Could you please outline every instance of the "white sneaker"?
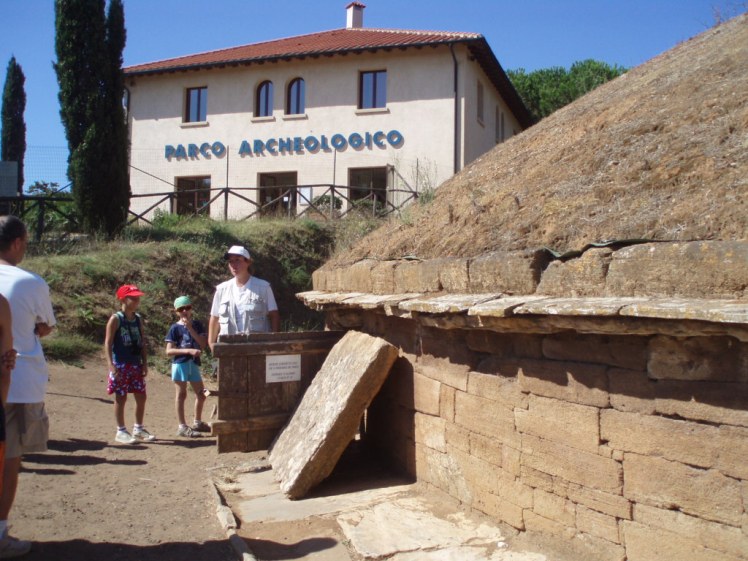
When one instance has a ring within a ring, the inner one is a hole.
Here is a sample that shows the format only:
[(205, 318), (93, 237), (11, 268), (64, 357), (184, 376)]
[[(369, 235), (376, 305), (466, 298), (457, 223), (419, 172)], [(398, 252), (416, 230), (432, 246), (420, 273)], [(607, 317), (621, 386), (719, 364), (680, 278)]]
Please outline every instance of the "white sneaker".
[(156, 437), (148, 432), (145, 428), (136, 428), (133, 430), (132, 437), (137, 441), (142, 441), (149, 442), (155, 440)]
[(135, 444), (138, 440), (130, 434), (127, 430), (118, 430), (115, 437), (115, 441), (119, 443), (126, 444)]
[(186, 425), (180, 425), (177, 432), (177, 436), (189, 438), (194, 438), (199, 437), (202, 435), (190, 427)]
[(9, 536), (6, 530), (0, 539), (0, 559), (6, 559), (18, 557), (26, 554), (31, 550), (32, 544), (30, 541), (22, 540)]

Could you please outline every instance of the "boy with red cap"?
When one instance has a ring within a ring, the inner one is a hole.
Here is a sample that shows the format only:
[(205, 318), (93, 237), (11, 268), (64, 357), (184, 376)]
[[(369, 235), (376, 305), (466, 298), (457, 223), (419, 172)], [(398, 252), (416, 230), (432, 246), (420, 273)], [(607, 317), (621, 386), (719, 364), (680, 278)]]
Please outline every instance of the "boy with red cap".
[[(144, 293), (135, 285), (127, 284), (120, 287), (115, 294), (121, 303), (121, 310), (110, 317), (107, 323), (104, 350), (108, 363), (109, 372), (107, 394), (115, 394), (115, 415), (117, 426), (116, 441), (125, 444), (133, 444), (143, 441), (151, 441), (155, 439), (143, 426), (146, 400), (147, 352), (143, 327), (140, 315), (136, 313), (140, 303), (140, 298)], [(135, 422), (132, 434), (127, 431), (124, 418), (124, 410), (128, 393), (133, 393), (136, 403)]]

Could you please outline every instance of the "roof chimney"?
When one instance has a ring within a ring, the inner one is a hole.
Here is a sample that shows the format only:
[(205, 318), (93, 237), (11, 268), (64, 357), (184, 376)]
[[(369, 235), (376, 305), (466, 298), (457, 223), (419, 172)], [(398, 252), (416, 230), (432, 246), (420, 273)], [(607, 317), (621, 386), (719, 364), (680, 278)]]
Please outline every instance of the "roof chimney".
[(363, 11), (366, 6), (359, 2), (352, 2), (346, 6), (347, 16), (346, 29), (363, 28)]

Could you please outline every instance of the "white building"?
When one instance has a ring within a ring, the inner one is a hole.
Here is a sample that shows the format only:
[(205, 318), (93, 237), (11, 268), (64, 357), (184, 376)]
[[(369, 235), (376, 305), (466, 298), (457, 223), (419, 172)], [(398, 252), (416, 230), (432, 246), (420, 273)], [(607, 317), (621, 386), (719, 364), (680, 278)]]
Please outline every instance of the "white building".
[[(125, 68), (131, 163), (132, 212), (150, 214), (157, 208), (173, 212), (192, 212), (196, 205), (215, 217), (241, 218), (270, 211), (292, 214), (310, 212), (309, 203), (320, 195), (331, 194), (330, 185), (352, 187), (334, 190), (345, 211), (357, 199), (374, 198), (379, 208), (390, 209), (414, 197), (414, 193), (434, 188), (478, 156), (531, 124), (531, 118), (482, 34), (363, 28), (363, 5), (355, 1), (347, 6), (347, 24), (344, 28), (159, 61)], [(153, 194), (183, 192), (174, 200)]]

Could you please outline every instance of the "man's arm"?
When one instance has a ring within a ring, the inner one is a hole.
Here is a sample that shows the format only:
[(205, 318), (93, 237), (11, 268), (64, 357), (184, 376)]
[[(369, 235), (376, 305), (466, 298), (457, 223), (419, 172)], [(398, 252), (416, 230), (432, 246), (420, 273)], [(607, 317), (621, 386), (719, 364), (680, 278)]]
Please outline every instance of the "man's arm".
[(15, 351), (13, 348), (12, 327), (12, 319), (10, 307), (7, 300), (0, 295), (0, 396), (4, 405), (6, 403), (11, 379), (11, 371), (15, 363)]
[(219, 321), (219, 317), (211, 315), (209, 320), (208, 331), (208, 344), (211, 350), (211, 354), (213, 352), (214, 346), (217, 341), (218, 335), (220, 330)]
[(46, 323), (36, 323), (34, 332), (41, 338), (49, 335), (53, 331), (54, 327), (49, 325)]
[(48, 285), (42, 279), (36, 297), (36, 320), (34, 333), (40, 337), (45, 337), (51, 333), (56, 323)]
[(270, 321), (271, 329), (272, 332), (280, 332), (280, 315), (278, 310), (272, 310), (268, 312), (268, 317)]

